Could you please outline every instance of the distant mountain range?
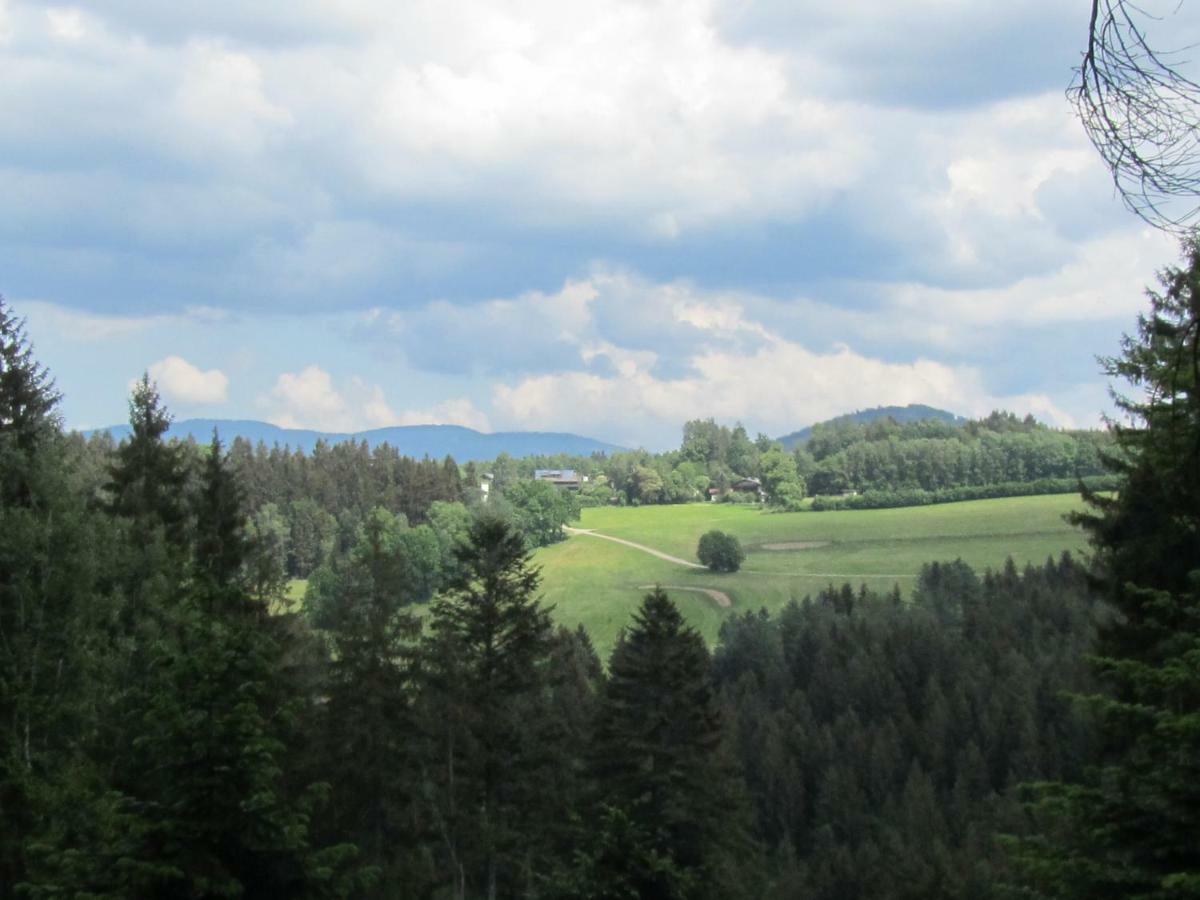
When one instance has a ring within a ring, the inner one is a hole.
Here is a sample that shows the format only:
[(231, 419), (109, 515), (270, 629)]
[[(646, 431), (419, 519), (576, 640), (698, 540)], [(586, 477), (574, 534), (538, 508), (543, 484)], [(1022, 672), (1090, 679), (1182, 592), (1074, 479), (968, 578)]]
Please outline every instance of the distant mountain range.
[[(439, 459), (449, 455), (459, 462), (492, 460), (503, 452), (515, 458), (530, 456), (565, 454), (587, 456), (597, 452), (610, 453), (622, 451), (626, 448), (570, 433), (536, 432), (512, 432), (484, 433), (460, 426), (448, 425), (397, 426), (354, 433), (336, 433), (284, 428), (258, 421), (242, 420), (187, 419), (173, 423), (167, 434), (168, 438), (193, 439), (202, 443), (210, 442), (214, 428), (226, 444), (239, 437), (256, 444), (261, 441), (270, 446), (277, 444), (310, 453), (319, 440), (330, 444), (348, 441), (366, 441), (371, 448), (386, 443), (405, 455), (416, 458), (429, 457)], [(109, 433), (118, 441), (128, 436), (131, 430), (129, 425), (118, 425), (94, 430)]]
[[(834, 425), (846, 423), (862, 424), (890, 417), (900, 424), (933, 419), (954, 424), (964, 424), (968, 419), (948, 411), (920, 404), (911, 404), (903, 407), (897, 406), (877, 407), (840, 416), (818, 424), (825, 425)], [(810, 426), (779, 438), (779, 442), (788, 450), (808, 441), (815, 426)]]

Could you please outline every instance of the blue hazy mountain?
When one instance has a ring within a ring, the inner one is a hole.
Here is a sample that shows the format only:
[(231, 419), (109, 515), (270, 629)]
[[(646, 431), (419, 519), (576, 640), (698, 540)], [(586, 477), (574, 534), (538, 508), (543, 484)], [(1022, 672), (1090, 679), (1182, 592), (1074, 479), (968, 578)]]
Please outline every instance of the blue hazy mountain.
[[(255, 444), (262, 440), (268, 447), (276, 444), (310, 452), (318, 442), (366, 441), (371, 448), (386, 442), (405, 456), (440, 458), (449, 455), (459, 462), (491, 460), (503, 452), (515, 458), (528, 456), (564, 454), (588, 456), (596, 452), (611, 453), (626, 449), (615, 445), (569, 433), (537, 432), (510, 432), (484, 433), (460, 426), (448, 425), (397, 426), (353, 433), (339, 433), (283, 428), (259, 421), (243, 420), (188, 419), (174, 422), (167, 433), (168, 438), (193, 439), (202, 443), (210, 442), (214, 428), (226, 444), (240, 437)], [(129, 425), (118, 425), (95, 430), (109, 433), (119, 441), (130, 434)]]
[[(951, 412), (921, 404), (911, 404), (907, 406), (887, 406), (873, 408), (839, 416), (818, 424), (834, 426), (840, 424), (863, 424), (880, 419), (891, 418), (901, 424), (932, 419), (958, 425), (964, 424), (968, 419)], [(792, 449), (797, 445), (805, 443), (810, 438), (814, 425), (778, 438), (786, 449)]]

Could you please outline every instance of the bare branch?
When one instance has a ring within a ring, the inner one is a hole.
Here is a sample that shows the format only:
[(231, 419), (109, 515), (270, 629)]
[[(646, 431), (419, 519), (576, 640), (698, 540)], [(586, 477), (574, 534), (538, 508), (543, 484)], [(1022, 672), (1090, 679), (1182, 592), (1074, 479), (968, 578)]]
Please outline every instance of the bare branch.
[(1175, 232), (1191, 232), (1200, 222), (1200, 86), (1182, 74), (1184, 48), (1171, 51), (1156, 51), (1148, 44), (1145, 24), (1155, 18), (1129, 0), (1092, 0), (1087, 49), (1069, 93), (1091, 141), (1111, 170), (1114, 182), (1128, 208), (1153, 226)]

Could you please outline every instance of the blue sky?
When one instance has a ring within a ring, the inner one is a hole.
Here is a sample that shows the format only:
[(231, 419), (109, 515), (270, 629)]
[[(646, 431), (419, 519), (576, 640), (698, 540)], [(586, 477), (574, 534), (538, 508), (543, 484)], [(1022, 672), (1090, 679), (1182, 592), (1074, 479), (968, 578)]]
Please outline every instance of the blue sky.
[(489, 430), (568, 430), (654, 450), (676, 444), (683, 420), (712, 416), (776, 436), (843, 411), (883, 404), (928, 403), (973, 416), (1001, 406), (1063, 426), (1096, 424), (1109, 402), (1094, 356), (1115, 352), (1160, 268), (1178, 258), (1175, 244), (1125, 212), (1063, 95), (1087, 35), (1084, 0), (933, 0), (588, 2), (265, 2), (112, 0), (65, 5), (0, 0), (0, 292), (26, 319), (39, 356), (57, 376), (68, 424), (84, 428), (123, 421), (129, 382), (149, 369), (177, 417), (261, 418), (285, 425), (341, 430), (444, 421)]

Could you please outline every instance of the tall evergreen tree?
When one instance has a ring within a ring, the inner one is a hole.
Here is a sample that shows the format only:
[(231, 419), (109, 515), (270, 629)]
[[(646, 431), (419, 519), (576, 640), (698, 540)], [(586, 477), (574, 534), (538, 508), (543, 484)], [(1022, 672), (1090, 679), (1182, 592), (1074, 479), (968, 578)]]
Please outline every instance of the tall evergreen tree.
[(1080, 517), (1095, 546), (1095, 578), (1119, 615), (1100, 635), (1095, 666), (1109, 691), (1085, 699), (1095, 715), (1100, 738), (1099, 756), (1088, 778), (1079, 783), (1043, 786), (1037, 808), (1042, 833), (1017, 846), (1028, 895), (1077, 898), (1135, 897), (1156, 898), (1200, 897), (1200, 634), (1200, 243), (1187, 246), (1187, 265), (1164, 272), (1161, 292), (1150, 293), (1151, 312), (1139, 318), (1137, 336), (1125, 338), (1122, 355), (1106, 361), (1109, 374), (1129, 381), (1140, 396), (1116, 398), (1133, 423), (1115, 427), (1119, 451), (1111, 463), (1125, 478), (1116, 497), (1089, 496), (1094, 511)]
[(442, 844), (444, 864), (454, 896), (511, 896), (527, 892), (545, 863), (542, 857), (546, 843), (544, 776), (558, 754), (554, 719), (547, 714), (546, 669), (552, 646), (549, 614), (536, 597), (540, 574), (530, 563), (523, 536), (504, 520), (484, 515), (471, 525), (467, 541), (456, 551), (459, 575), (447, 592), (434, 600), (430, 610), (431, 633), (425, 652), (424, 718), (431, 737), (427, 771), (433, 791), (432, 811)]
[(374, 871), (372, 896), (389, 897), (416, 892), (431, 875), (415, 860), (417, 843), (426, 837), (417, 807), (416, 745), (413, 706), (413, 686), (419, 622), (411, 607), (415, 592), (402, 523), (384, 510), (377, 510), (365, 521), (350, 560), (340, 572), (333, 573), (321, 613), (332, 648), (322, 722), (321, 765), (332, 785), (332, 799), (322, 832), (352, 841), (360, 848), (362, 862)]
[(131, 436), (118, 447), (109, 482), (110, 512), (133, 521), (143, 535), (148, 528), (161, 526), (170, 542), (178, 547), (184, 544), (188, 510), (185, 488), (188, 476), (183, 445), (165, 442), (165, 434), (171, 423), (171, 416), (163, 405), (155, 384), (144, 374), (133, 390), (129, 401)]
[(94, 544), (99, 535), (69, 475), (57, 411), (58, 395), (47, 371), (34, 358), (22, 324), (0, 296), (0, 836), (0, 897), (7, 897), (26, 876), (28, 841), (46, 815), (45, 796), (58, 786), (57, 777), (67, 766), (70, 748), (85, 729), (83, 722), (90, 692), (84, 666), (92, 641), (84, 617), (98, 611), (95, 604)]
[(598, 897), (732, 897), (752, 892), (752, 886), (739, 878), (740, 863), (748, 862), (750, 848), (737, 777), (721, 752), (722, 724), (710, 676), (708, 652), (699, 633), (689, 627), (661, 587), (648, 594), (612, 654), (598, 714), (591, 763), (599, 798), (598, 821), (610, 827), (596, 844), (616, 849), (636, 845), (640, 851), (621, 860), (583, 855), (584, 867), (600, 875), (587, 891)]

